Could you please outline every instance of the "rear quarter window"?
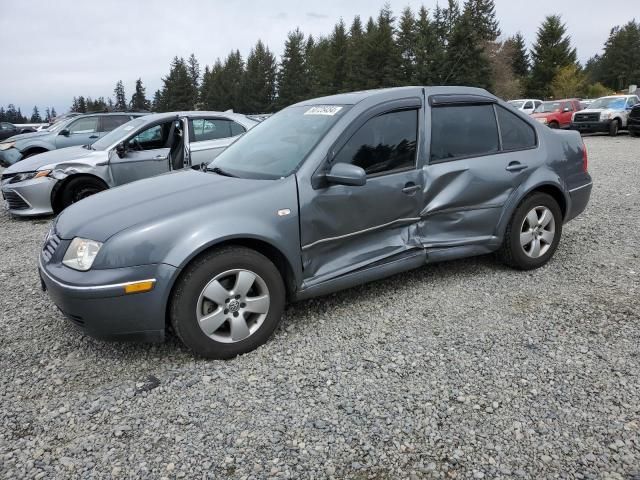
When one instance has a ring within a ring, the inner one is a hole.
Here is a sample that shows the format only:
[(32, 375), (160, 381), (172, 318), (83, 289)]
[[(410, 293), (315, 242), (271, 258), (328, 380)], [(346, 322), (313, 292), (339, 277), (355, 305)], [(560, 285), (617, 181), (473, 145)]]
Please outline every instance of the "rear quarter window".
[(513, 113), (500, 106), (496, 106), (497, 117), (499, 122), (502, 141), (502, 150), (515, 150), (532, 148), (536, 146), (536, 136), (534, 128), (525, 121)]

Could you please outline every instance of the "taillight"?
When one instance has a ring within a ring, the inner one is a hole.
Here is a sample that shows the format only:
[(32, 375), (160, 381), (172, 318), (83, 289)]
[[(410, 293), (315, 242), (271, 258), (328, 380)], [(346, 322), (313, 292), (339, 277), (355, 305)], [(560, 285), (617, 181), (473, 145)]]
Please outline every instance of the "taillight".
[(588, 155), (586, 145), (583, 144), (583, 171), (586, 172), (588, 171)]

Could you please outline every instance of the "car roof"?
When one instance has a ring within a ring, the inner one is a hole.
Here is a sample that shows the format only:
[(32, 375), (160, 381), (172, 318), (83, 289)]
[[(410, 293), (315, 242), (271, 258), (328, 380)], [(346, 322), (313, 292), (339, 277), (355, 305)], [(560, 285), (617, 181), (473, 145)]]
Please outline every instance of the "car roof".
[(259, 123), (259, 122), (242, 114), (226, 111), (227, 112), (215, 111), (178, 111), (174, 112), (152, 113), (144, 116), (146, 121), (155, 121), (177, 117), (189, 117), (196, 118), (213, 116), (217, 116), (225, 118), (251, 122), (255, 123)]
[(302, 101), (291, 106), (320, 105), (334, 104), (341, 105), (354, 105), (364, 100), (374, 100), (383, 101), (412, 96), (422, 96), (423, 92), (428, 97), (432, 95), (445, 94), (464, 94), (485, 96), (491, 98), (496, 98), (486, 90), (472, 87), (450, 86), (408, 86), (404, 87), (397, 87), (358, 91), (315, 98)]

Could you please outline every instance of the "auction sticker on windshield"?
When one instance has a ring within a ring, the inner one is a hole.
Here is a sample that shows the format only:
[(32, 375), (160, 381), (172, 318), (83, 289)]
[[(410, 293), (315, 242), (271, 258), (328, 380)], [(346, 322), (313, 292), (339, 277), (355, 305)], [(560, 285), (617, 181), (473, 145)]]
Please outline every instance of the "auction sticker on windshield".
[(332, 116), (339, 112), (342, 108), (342, 106), (322, 105), (320, 106), (313, 106), (303, 114), (306, 115), (323, 115)]

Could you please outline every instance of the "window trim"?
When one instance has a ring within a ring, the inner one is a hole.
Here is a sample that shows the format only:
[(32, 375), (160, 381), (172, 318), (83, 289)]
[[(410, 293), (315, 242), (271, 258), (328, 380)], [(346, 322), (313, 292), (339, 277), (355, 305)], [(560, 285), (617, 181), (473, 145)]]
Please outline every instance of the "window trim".
[[(428, 161), (427, 165), (432, 165), (454, 161), (470, 159), (471, 158), (481, 158), (483, 157), (536, 149), (539, 147), (539, 137), (536, 128), (529, 122), (521, 118), (516, 114), (505, 108), (496, 102), (492, 102), (494, 119), (496, 123), (498, 135), (498, 140), (499, 150), (495, 152), (457, 156), (452, 158), (448, 158), (433, 160), (431, 157), (431, 148), (433, 143), (432, 112), (429, 127), (431, 131), (430, 137)], [(535, 144), (531, 147), (508, 149), (503, 149), (503, 143), (501, 127), (498, 119), (497, 108), (501, 108), (524, 121), (534, 132)], [(453, 103), (434, 105), (431, 110), (438, 108), (470, 106), (470, 107), (486, 105), (490, 103), (487, 102), (475, 103), (463, 103), (453, 104)]]

